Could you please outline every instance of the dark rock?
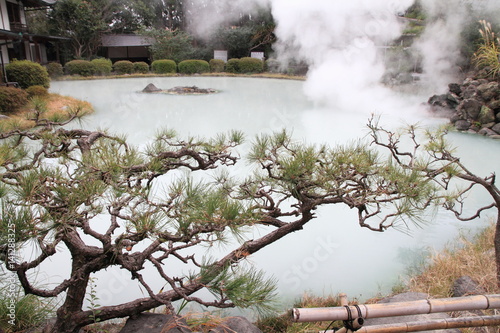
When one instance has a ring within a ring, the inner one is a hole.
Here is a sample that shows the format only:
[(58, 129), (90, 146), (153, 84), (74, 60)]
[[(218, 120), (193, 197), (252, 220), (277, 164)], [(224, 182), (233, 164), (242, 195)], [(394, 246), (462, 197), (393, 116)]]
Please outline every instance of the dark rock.
[(147, 85), (142, 91), (142, 92), (149, 93), (159, 92), (163, 90), (160, 89), (158, 88), (153, 84), (151, 83)]
[(462, 90), (460, 84), (455, 83), (451, 83), (447, 86), (449, 87), (449, 91), (454, 94), (460, 96), (462, 92)]
[(459, 120), (457, 121), (456, 121), (454, 125), (455, 125), (456, 129), (460, 131), (465, 131), (469, 129), (471, 125), (471, 123), (467, 120)]
[(464, 90), (461, 95), (463, 99), (468, 99), (476, 97), (477, 93), (477, 87), (473, 85), (468, 85)]
[(478, 100), (474, 99), (464, 99), (457, 108), (457, 111), (461, 112), (464, 118), (471, 118), (475, 120), (479, 115), (480, 114), (482, 105)]
[(478, 132), (478, 134), (485, 136), (497, 135), (498, 134), (494, 131), (488, 128), (485, 127), (481, 129)]
[(453, 287), (452, 292), (453, 297), (460, 297), (470, 295), (475, 295), (486, 294), (486, 291), (475, 282), (471, 277), (467, 276), (463, 276), (455, 280)]
[[(366, 319), (364, 326), (368, 326), (390, 324), (406, 322), (426, 321), (440, 319), (450, 318), (450, 316), (445, 313), (432, 313), (434, 314), (413, 315), (393, 317), (381, 318), (376, 318)], [(396, 295), (391, 297), (385, 298), (378, 303), (390, 303), (399, 302), (414, 301), (418, 300), (427, 299), (428, 295), (424, 293), (418, 293), (410, 292)], [(431, 332), (447, 332), (459, 333), (459, 330), (451, 329), (446, 330), (435, 330)]]
[(263, 333), (262, 331), (246, 319), (246, 318), (239, 316), (234, 317), (228, 317), (220, 324), (215, 328), (210, 330), (209, 333), (236, 333), (234, 332), (241, 333)]
[(496, 113), (500, 112), (500, 99), (498, 100), (494, 100), (489, 103), (488, 106), (496, 112), (494, 113)]
[(433, 111), (437, 111), (450, 110), (454, 110), (459, 104), (460, 103), (456, 95), (455, 95), (451, 93), (447, 93), (449, 94), (436, 95), (432, 96), (428, 101), (428, 104), (430, 104)]
[(485, 124), (493, 122), (495, 122), (495, 114), (492, 109), (491, 109), (485, 105), (484, 104), (481, 108), (480, 113), (477, 119), (481, 124)]
[(498, 123), (491, 128), (491, 129), (498, 134), (500, 134), (500, 123)]
[(188, 333), (193, 332), (188, 327), (186, 321), (182, 318), (164, 314), (145, 313), (141, 313), (137, 315), (129, 318), (120, 333), (135, 333), (139, 332), (144, 333)]
[(209, 88), (205, 89), (203, 88), (199, 88), (195, 86), (178, 86), (167, 90), (167, 92), (177, 94), (208, 94), (217, 92), (216, 90)]
[(496, 82), (487, 82), (489, 83), (484, 83), (478, 86), (477, 89), (478, 94), (482, 97), (484, 101), (489, 101), (498, 98), (500, 95), (500, 88), (498, 83)]

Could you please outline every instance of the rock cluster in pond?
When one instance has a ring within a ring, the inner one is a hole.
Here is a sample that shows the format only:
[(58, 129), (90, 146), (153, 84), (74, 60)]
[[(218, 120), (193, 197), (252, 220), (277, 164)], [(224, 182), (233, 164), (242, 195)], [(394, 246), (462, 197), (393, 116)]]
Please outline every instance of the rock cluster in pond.
[(157, 88), (154, 84), (150, 83), (141, 92), (148, 93), (158, 93), (177, 94), (181, 95), (188, 94), (208, 94), (217, 93), (218, 91), (214, 89), (208, 88), (201, 88), (194, 86), (179, 86), (169, 89), (164, 90)]
[(460, 131), (466, 131), (500, 139), (500, 84), (496, 81), (492, 81), (485, 79), (466, 78), (462, 84), (453, 83), (449, 85), (449, 91), (445, 94), (432, 96), (428, 101), (433, 111), (440, 112), (445, 112), (449, 114), (451, 123)]

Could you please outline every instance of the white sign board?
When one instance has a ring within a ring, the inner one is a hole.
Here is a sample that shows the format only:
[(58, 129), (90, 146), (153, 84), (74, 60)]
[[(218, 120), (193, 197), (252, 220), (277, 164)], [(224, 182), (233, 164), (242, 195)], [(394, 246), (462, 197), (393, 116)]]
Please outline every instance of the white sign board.
[(228, 58), (228, 51), (224, 50), (214, 50), (214, 59), (219, 59), (225, 61), (223, 62), (227, 62)]
[(251, 56), (252, 58), (256, 58), (262, 60), (264, 60), (264, 52), (251, 52)]

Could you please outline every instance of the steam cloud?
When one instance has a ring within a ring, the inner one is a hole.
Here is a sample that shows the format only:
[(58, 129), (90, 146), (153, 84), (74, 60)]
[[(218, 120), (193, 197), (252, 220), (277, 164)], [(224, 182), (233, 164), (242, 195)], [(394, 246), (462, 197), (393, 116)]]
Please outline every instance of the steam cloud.
[[(231, 20), (238, 11), (251, 11), (261, 6), (271, 5), (273, 15), (277, 23), (276, 34), (279, 40), (275, 45), (276, 56), (281, 60), (293, 59), (303, 61), (308, 64), (310, 69), (305, 87), (305, 94), (317, 103), (345, 111), (369, 113), (374, 112), (384, 112), (408, 107), (408, 102), (404, 101), (380, 83), (386, 69), (382, 60), (385, 46), (401, 34), (403, 25), (396, 15), (403, 12), (412, 4), (414, 0), (351, 0), (347, 2), (326, 0), (224, 0), (198, 11), (194, 11), (195, 6), (190, 9), (191, 14), (196, 17), (196, 25), (191, 28), (202, 36), (224, 22)], [(447, 84), (457, 80), (459, 70), (456, 65), (460, 59), (460, 39), (462, 30), (471, 19), (471, 10), (477, 13), (499, 11), (500, 3), (496, 0), (421, 0), (423, 5), (429, 14), (427, 26), (420, 40), (415, 43), (415, 49), (421, 58), (424, 73), (423, 82), (431, 93), (439, 93), (446, 89)]]

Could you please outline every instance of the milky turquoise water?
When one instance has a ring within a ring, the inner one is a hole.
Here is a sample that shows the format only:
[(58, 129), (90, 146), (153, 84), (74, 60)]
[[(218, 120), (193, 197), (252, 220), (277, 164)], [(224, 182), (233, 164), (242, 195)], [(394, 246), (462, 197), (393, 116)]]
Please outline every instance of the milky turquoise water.
[[(367, 133), (365, 125), (371, 112), (382, 113), (382, 121), (392, 128), (408, 123), (421, 122), (423, 126), (434, 126), (445, 123), (447, 120), (434, 118), (418, 108), (378, 110), (375, 104), (373, 109), (347, 113), (332, 106), (319, 105), (307, 99), (302, 90), (303, 82), (272, 79), (238, 78), (177, 77), (173, 78), (137, 78), (112, 80), (52, 82), (51, 91), (89, 101), (94, 105), (96, 112), (81, 124), (88, 129), (105, 128), (117, 133), (126, 133), (130, 141), (141, 146), (161, 127), (175, 128), (181, 136), (208, 136), (234, 129), (244, 131), (250, 142), (255, 135), (287, 128), (297, 140), (314, 143), (338, 144), (364, 137)], [(461, 232), (469, 234), (489, 223), (487, 217), (475, 222), (458, 223), (451, 214), (442, 211), (426, 218), (426, 225), (421, 228), (411, 225), (407, 233), (391, 230), (381, 234), (362, 229), (357, 224), (357, 213), (345, 207), (323, 207), (317, 211), (317, 218), (301, 231), (291, 234), (248, 259), (247, 263), (264, 270), (268, 276), (276, 278), (281, 298), (287, 301), (305, 292), (324, 294), (344, 292), (351, 297), (368, 298), (379, 292), (388, 292), (409, 267), (420, 258), (420, 254), (431, 248), (440, 248), (453, 239)], [(466, 134), (451, 134), (449, 138), (457, 148), (463, 162), (476, 172), (485, 176), (493, 171), (500, 172), (500, 142)], [(97, 276), (101, 304), (111, 304), (142, 297), (143, 292), (124, 271), (111, 269)], [(213, 88), (219, 90), (217, 94), (193, 96), (182, 96), (157, 94), (149, 95), (139, 93), (150, 82), (162, 89), (195, 85), (201, 88)], [(428, 98), (412, 94), (397, 97), (416, 106)], [(66, 267), (56, 260), (45, 267), (50, 271), (56, 266), (59, 278), (64, 278)], [(478, 205), (486, 202), (487, 196), (477, 192), (468, 202)], [(161, 281), (152, 277), (151, 284), (160, 289), (162, 285)], [(172, 270), (185, 270), (181, 265), (172, 264)], [(256, 230), (249, 238), (259, 237)]]

